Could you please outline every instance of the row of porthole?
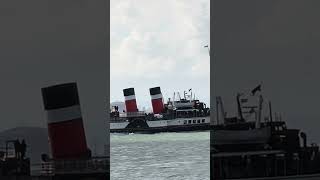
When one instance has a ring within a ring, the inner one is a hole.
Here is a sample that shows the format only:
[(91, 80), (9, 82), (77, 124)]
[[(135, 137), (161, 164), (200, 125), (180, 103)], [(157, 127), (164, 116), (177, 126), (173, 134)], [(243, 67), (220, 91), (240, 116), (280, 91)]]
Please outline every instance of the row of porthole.
[(196, 120), (192, 120), (194, 121), (190, 120), (184, 120), (184, 124), (190, 124), (201, 123), (205, 123), (205, 119), (200, 120), (200, 119)]

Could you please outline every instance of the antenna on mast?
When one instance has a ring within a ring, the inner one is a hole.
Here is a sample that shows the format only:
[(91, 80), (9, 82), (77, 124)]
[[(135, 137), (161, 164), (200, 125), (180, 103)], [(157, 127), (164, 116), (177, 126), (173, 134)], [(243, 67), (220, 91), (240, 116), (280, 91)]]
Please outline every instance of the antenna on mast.
[(181, 97), (179, 92), (177, 92), (179, 97), (179, 100), (181, 100)]
[(174, 107), (175, 103), (175, 91), (173, 95), (173, 100), (172, 104)]
[(208, 45), (207, 45), (203, 47), (208, 49), (209, 57), (210, 55), (210, 49)]

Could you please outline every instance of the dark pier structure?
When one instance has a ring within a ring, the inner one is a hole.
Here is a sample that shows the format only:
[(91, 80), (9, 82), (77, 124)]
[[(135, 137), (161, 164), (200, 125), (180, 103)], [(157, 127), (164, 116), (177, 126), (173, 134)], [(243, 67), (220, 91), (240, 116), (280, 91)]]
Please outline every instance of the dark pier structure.
[[(307, 145), (307, 135), (298, 129), (291, 129), (286, 126), (286, 122), (279, 117), (273, 118), (270, 100), (267, 105), (269, 112), (263, 122), (261, 119), (261, 113), (263, 102), (262, 95), (255, 95), (255, 92), (248, 96), (237, 94), (238, 117), (227, 117), (224, 111), (223, 104), (221, 98), (217, 98), (217, 105), (218, 113), (216, 122), (211, 132), (211, 175), (212, 179), (287, 179), (306, 179), (313, 178), (320, 179), (320, 155), (319, 146), (315, 144)], [(258, 101), (258, 105), (249, 105), (248, 98), (254, 99)], [(254, 116), (254, 121), (250, 121), (246, 117)], [(220, 120), (220, 113), (222, 117)], [(250, 109), (248, 112), (248, 106)]]
[(42, 95), (47, 118), (49, 141), (51, 149), (51, 156), (45, 154), (41, 154), (42, 162), (39, 164), (31, 166), (37, 169), (37, 173), (31, 175), (31, 170), (30, 160), (24, 157), (25, 150), (22, 154), (18, 152), (15, 145), (15, 154), (10, 156), (8, 145), (11, 143), (15, 144), (16, 141), (7, 141), (5, 151), (0, 153), (0, 179), (3, 180), (83, 180), (105, 180), (110, 179), (109, 166), (109, 157), (105, 156), (95, 157), (92, 156), (91, 151), (87, 146), (86, 138), (82, 118), (77, 87), (76, 83), (68, 83), (42, 88)]

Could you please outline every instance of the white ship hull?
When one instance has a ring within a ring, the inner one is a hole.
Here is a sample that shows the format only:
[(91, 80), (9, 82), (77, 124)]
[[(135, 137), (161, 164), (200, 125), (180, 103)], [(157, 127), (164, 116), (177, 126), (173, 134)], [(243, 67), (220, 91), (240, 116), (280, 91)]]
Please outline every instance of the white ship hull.
[(213, 139), (212, 141), (214, 145), (225, 145), (230, 144), (234, 145), (239, 144), (250, 144), (262, 143), (266, 143), (270, 137), (271, 136), (271, 132), (270, 127), (266, 127), (266, 128), (255, 129), (249, 130), (213, 130), (213, 136), (212, 134)]
[(113, 132), (156, 132), (177, 131), (183, 131), (204, 130), (209, 130), (210, 128), (210, 118), (209, 116), (207, 117), (202, 117), (182, 118), (178, 118), (170, 120), (163, 120), (145, 121), (146, 125), (145, 127), (129, 127), (129, 121), (117, 122), (111, 122), (110, 125), (110, 131)]

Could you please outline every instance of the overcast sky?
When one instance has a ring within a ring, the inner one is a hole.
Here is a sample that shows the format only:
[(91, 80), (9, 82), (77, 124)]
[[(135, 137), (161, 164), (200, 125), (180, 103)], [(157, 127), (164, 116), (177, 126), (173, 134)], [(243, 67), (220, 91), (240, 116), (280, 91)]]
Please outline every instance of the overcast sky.
[(138, 106), (152, 107), (149, 92), (150, 87), (160, 86), (165, 99), (172, 97), (174, 91), (182, 91), (192, 88), (196, 96), (207, 103), (209, 103), (210, 91), (209, 87), (210, 83), (210, 60), (207, 49), (203, 47), (210, 43), (210, 1), (208, 0), (145, 0), (111, 0), (111, 22), (110, 33), (111, 55), (111, 84), (110, 94), (111, 101), (124, 101), (122, 89), (130, 87), (135, 87), (137, 102)]
[(320, 99), (320, 70), (319, 72), (320, 64), (320, 25), (319, 21), (320, 15), (320, 1), (314, 0), (308, 0), (304, 1), (298, 0), (265, 0), (261, 1), (251, 0), (215, 0), (213, 12), (215, 23), (214, 34), (213, 39), (215, 43), (216, 56), (212, 73), (213, 77), (213, 89), (212, 96), (218, 95), (223, 96), (228, 110), (235, 109), (235, 97), (237, 92), (251, 89), (262, 82), (262, 92), (264, 93), (266, 100), (271, 100), (273, 104), (273, 110), (282, 113), (284, 119), (287, 121), (290, 128), (297, 128), (305, 131), (312, 141), (320, 143), (319, 127), (320, 123), (319, 105)]
[(0, 1), (0, 79), (1, 85), (0, 92), (0, 130), (21, 126), (37, 126), (46, 127), (46, 121), (41, 94), (41, 88), (47, 86), (63, 83), (76, 81), (78, 84), (80, 99), (87, 138), (92, 149), (94, 142), (100, 140), (101, 144), (108, 142), (107, 131), (107, 113), (106, 109), (107, 99), (109, 93), (108, 82), (108, 48), (107, 44), (109, 35), (107, 25), (108, 20), (106, 2), (102, 1), (75, 0), (59, 1), (44, 0), (38, 1), (10, 0)]

